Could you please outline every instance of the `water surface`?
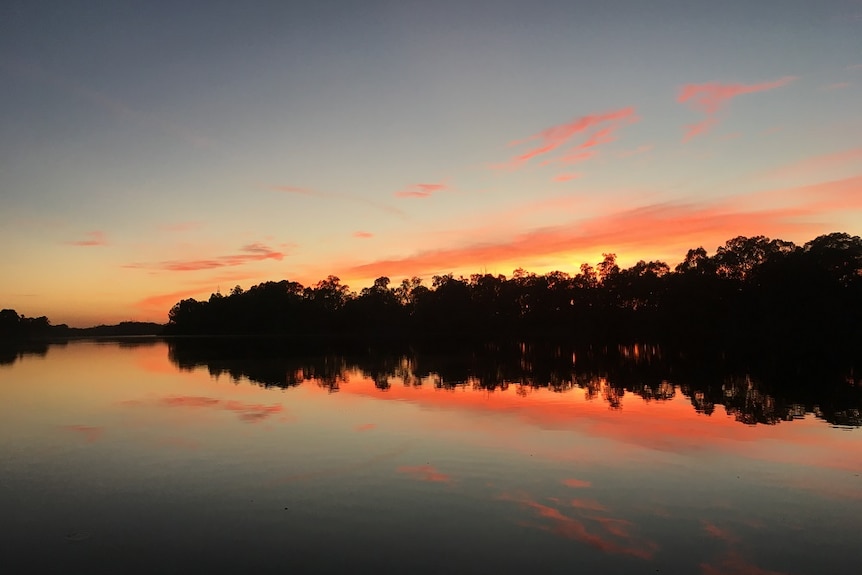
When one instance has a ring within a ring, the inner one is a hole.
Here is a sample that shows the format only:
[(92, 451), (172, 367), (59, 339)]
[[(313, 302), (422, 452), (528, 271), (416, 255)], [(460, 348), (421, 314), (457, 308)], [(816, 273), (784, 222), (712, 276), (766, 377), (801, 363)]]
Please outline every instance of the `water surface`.
[(21, 352), (0, 364), (0, 556), (13, 573), (361, 572), (460, 573), (678, 573), (727, 574), (858, 573), (862, 505), (862, 441), (857, 404), (824, 400), (819, 404), (781, 399), (747, 373), (711, 373), (706, 380), (640, 361), (650, 348), (622, 349), (625, 369), (606, 369), (563, 353), (568, 371), (542, 368), (527, 352), (507, 363), (471, 355), (368, 354), (355, 361), (343, 355), (211, 350), (203, 354), (194, 344), (143, 341), (126, 343), (85, 341)]

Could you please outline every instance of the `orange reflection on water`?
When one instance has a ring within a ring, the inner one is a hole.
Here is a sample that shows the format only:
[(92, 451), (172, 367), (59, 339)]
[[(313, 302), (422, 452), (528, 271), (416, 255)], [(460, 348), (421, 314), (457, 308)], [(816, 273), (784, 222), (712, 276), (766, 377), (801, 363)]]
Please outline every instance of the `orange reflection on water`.
[(595, 380), (596, 388), (579, 393), (577, 389), (561, 393), (514, 384), (492, 392), (472, 387), (470, 383), (452, 388), (434, 387), (433, 376), (420, 385), (392, 383), (386, 390), (379, 389), (374, 382), (357, 371), (348, 373), (339, 393), (389, 401), (408, 402), (431, 410), (451, 412), (470, 411), (475, 415), (446, 423), (463, 427), (465, 432), (483, 436), (501, 447), (529, 449), (530, 454), (558, 460), (574, 460), (586, 456), (597, 457), (582, 444), (569, 443), (559, 446), (520, 442), (518, 430), (498, 418), (515, 419), (523, 426), (537, 430), (577, 432), (594, 440), (611, 441), (609, 459), (624, 459), (635, 456), (645, 450), (692, 455), (701, 458), (711, 455), (724, 455), (813, 467), (825, 467), (862, 472), (862, 445), (852, 433), (837, 434), (821, 421), (811, 416), (775, 425), (742, 425), (731, 415), (717, 411), (710, 415), (697, 412), (692, 405), (692, 401), (677, 389), (658, 399), (648, 399), (629, 393), (620, 398), (620, 411), (611, 410), (601, 397), (612, 387), (602, 379)]
[(395, 470), (399, 473), (407, 474), (417, 479), (428, 482), (433, 482), (450, 483), (452, 480), (449, 475), (439, 472), (437, 469), (430, 465), (421, 465), (417, 466), (400, 466)]

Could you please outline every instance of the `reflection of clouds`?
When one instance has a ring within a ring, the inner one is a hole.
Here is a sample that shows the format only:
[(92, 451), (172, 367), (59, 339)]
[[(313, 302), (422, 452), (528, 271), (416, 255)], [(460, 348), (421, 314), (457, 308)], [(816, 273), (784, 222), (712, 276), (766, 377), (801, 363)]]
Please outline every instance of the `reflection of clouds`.
[(730, 550), (720, 560), (714, 563), (702, 563), (700, 566), (703, 575), (786, 575), (785, 572), (770, 570), (759, 567), (751, 563), (734, 550)]
[(199, 396), (171, 396), (155, 400), (151, 403), (139, 400), (132, 400), (121, 402), (126, 406), (134, 406), (153, 405), (163, 407), (174, 407), (198, 409), (202, 408), (231, 411), (238, 414), (241, 420), (252, 423), (258, 422), (283, 411), (283, 406), (279, 404), (266, 405), (262, 404), (247, 403), (236, 400), (228, 400)]
[(700, 564), (702, 575), (785, 575), (785, 573), (762, 568), (755, 565), (748, 560), (739, 552), (738, 547), (742, 539), (726, 529), (704, 520), (701, 523), (705, 532), (710, 536), (727, 544), (727, 549), (721, 557), (713, 562)]
[(573, 508), (596, 511), (607, 511), (607, 507), (606, 507), (597, 501), (592, 499), (571, 499), (570, 504)]
[(74, 433), (85, 439), (86, 443), (93, 443), (101, 439), (104, 433), (104, 428), (100, 427), (83, 425), (68, 425), (63, 427), (63, 429)]
[(407, 474), (416, 479), (429, 482), (434, 482), (451, 483), (452, 479), (449, 475), (440, 472), (430, 465), (421, 465), (419, 466), (402, 466), (397, 468), (396, 472)]
[(711, 536), (729, 543), (734, 543), (738, 541), (738, 538), (728, 531), (706, 520), (702, 520), (701, 523), (705, 532)]
[[(533, 511), (539, 517), (549, 521), (551, 525), (535, 525), (535, 527), (550, 531), (562, 537), (579, 541), (599, 550), (608, 553), (627, 555), (649, 560), (658, 548), (656, 543), (638, 538), (630, 534), (631, 522), (623, 519), (604, 517), (581, 516), (576, 518), (565, 514), (558, 508), (538, 502), (525, 493), (512, 494), (502, 493), (501, 499), (518, 503)], [(573, 505), (573, 509), (585, 509), (596, 511), (595, 506), (601, 507), (602, 512), (607, 509), (597, 502), (590, 501), (590, 506)], [(561, 502), (552, 500), (558, 507), (562, 507)], [(574, 500), (574, 502), (583, 502), (589, 500)], [(589, 522), (593, 526), (588, 527)]]

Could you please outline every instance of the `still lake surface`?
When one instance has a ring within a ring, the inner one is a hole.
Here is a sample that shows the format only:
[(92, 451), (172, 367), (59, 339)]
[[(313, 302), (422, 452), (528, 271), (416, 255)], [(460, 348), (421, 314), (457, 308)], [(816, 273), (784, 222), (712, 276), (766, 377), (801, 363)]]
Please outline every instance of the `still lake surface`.
[(657, 351), (647, 346), (616, 350), (626, 370), (578, 369), (584, 363), (565, 352), (569, 376), (532, 366), (529, 353), (511, 359), (517, 370), (472, 358), (381, 355), (364, 363), (335, 354), (281, 357), (271, 351), (255, 354), (156, 340), (80, 341), (7, 357), (0, 370), (0, 562), (4, 573), (273, 573), (277, 572), (532, 573), (857, 574), (862, 564), (862, 443), (858, 403), (827, 406), (783, 401), (759, 389), (757, 380), (744, 373), (718, 373), (701, 388), (662, 367), (645, 367)]

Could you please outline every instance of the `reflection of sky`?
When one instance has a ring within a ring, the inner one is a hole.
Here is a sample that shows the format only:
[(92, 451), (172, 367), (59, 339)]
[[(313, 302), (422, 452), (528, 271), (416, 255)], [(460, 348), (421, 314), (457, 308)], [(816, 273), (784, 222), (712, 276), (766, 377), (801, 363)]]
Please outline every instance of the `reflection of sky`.
[[(744, 426), (717, 410), (712, 416), (698, 414), (680, 393), (669, 401), (648, 401), (626, 394), (622, 410), (610, 410), (602, 399), (588, 400), (580, 390), (563, 394), (543, 390), (482, 392), (466, 388), (451, 390), (395, 385), (381, 392), (372, 381), (353, 372), (334, 394), (312, 381), (288, 390), (269, 390), (223, 377), (215, 380), (203, 369), (182, 373), (169, 363), (166, 345), (121, 348), (110, 344), (75, 343), (50, 350), (45, 359), (26, 358), (0, 372), (0, 455), (8, 488), (0, 493), (0, 504), (23, 521), (18, 532), (0, 534), (25, 549), (63, 539), (73, 529), (93, 534), (81, 545), (126, 545), (132, 536), (163, 545), (161, 523), (174, 520), (191, 534), (169, 528), (167, 533), (189, 543), (184, 552), (168, 544), (168, 558), (202, 550), (204, 533), (214, 541), (235, 541), (237, 529), (258, 542), (250, 545), (270, 559), (280, 536), (322, 552), (318, 537), (337, 545), (353, 560), (369, 560), (370, 529), (386, 535), (395, 564), (438, 560), (439, 550), (471, 542), (474, 561), (508, 570), (527, 567), (531, 553), (543, 554), (548, 561), (579, 562), (599, 570), (659, 568), (663, 571), (715, 573), (808, 573), (817, 559), (840, 573), (853, 546), (851, 525), (862, 504), (858, 496), (861, 453), (858, 432), (834, 429), (813, 417), (771, 426)], [(494, 557), (483, 556), (489, 542), (516, 539), (527, 547), (495, 549)], [(38, 491), (44, 503), (22, 508)], [(472, 560), (461, 552), (452, 551), (461, 562)]]
[(313, 3), (259, 1), (251, 8), (224, 1), (148, 5), (120, 0), (95, 9), (88, 1), (17, 2), (0, 20), (0, 190), (0, 243), (11, 247), (0, 262), (0, 300), (29, 316), (47, 315), (56, 323), (88, 324), (132, 318), (162, 321), (178, 299), (285, 277), (308, 285), (333, 272), (357, 289), (377, 276), (446, 273), (576, 270), (582, 261), (599, 262), (602, 252), (617, 252), (625, 266), (641, 258), (679, 261), (687, 249), (702, 245), (709, 251), (733, 236), (762, 234), (802, 242), (829, 230), (860, 233), (860, 77), (859, 6), (854, 0), (728, 2), (691, 5), (672, 0), (440, 2)]

